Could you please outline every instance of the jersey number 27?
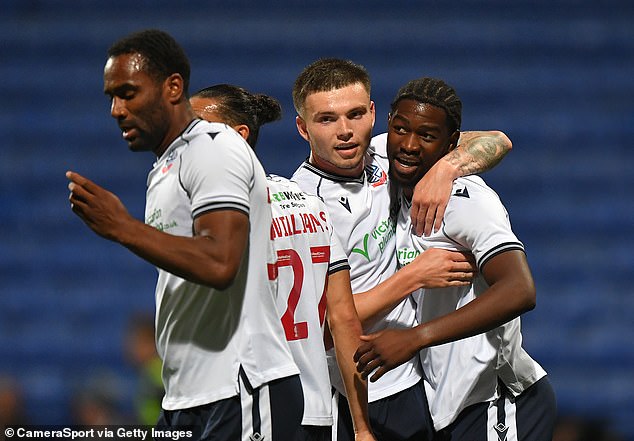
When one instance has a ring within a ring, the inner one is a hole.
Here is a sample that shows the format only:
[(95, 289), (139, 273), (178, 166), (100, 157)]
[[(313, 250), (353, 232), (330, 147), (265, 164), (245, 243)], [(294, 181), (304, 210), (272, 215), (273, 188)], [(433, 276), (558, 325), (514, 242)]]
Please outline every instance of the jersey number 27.
[[(304, 277), (304, 267), (300, 255), (293, 249), (277, 250), (277, 268), (289, 266), (293, 269), (293, 284), (289, 294), (288, 293), (287, 307), (281, 319), (287, 340), (292, 341), (308, 338), (308, 323), (304, 321), (300, 322), (295, 322), (295, 313), (303, 291)], [(311, 262), (313, 265), (325, 263), (327, 266), (330, 256), (330, 248), (327, 246), (310, 247), (311, 257)], [(321, 294), (318, 306), (319, 322), (320, 326), (324, 324), (326, 309), (326, 303), (327, 277), (326, 275), (323, 291)]]

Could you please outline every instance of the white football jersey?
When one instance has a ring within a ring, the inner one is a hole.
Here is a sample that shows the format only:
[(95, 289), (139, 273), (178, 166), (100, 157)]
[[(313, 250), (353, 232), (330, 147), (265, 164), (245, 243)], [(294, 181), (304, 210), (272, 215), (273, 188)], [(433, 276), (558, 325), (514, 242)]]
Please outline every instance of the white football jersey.
[[(321, 171), (306, 161), (296, 170), (292, 178), (307, 193), (317, 195), (325, 201), (329, 213), (336, 233), (346, 253), (350, 265), (351, 282), (353, 294), (369, 290), (395, 273), (397, 264), (395, 256), (396, 248), (394, 223), (390, 218), (390, 200), (387, 161), (384, 142), (375, 145), (373, 141), (366, 155), (364, 172), (357, 178), (340, 177)], [(415, 358), (388, 372), (376, 382), (368, 382), (368, 401), (372, 402), (392, 395), (410, 387), (419, 382), (422, 377), (419, 361)], [(389, 327), (398, 328), (411, 328), (417, 324), (415, 306), (412, 298), (408, 296), (390, 312), (371, 326), (364, 329), (364, 333), (372, 333)], [(342, 381), (331, 352), (329, 359), (329, 365), (332, 385), (341, 393), (345, 394)]]
[[(435, 428), (439, 430), (449, 425), (463, 409), (473, 404), (495, 400), (497, 396), (498, 378), (505, 383), (509, 390), (516, 396), (546, 374), (542, 367), (529, 356), (522, 347), (520, 318), (518, 317), (488, 332), (453, 342), (424, 349), (420, 353), (424, 373), (427, 396)], [(444, 216), (442, 229), (428, 237), (417, 236), (411, 232), (410, 204), (401, 197), (397, 226), (397, 254), (400, 266), (410, 263), (419, 254), (429, 248), (438, 248), (470, 252), (474, 255), (479, 269), (493, 256), (511, 250), (524, 250), (523, 245), (512, 232), (508, 215), (497, 194), (477, 175), (457, 179), (454, 183), (452, 193)], [(470, 286), (420, 290), (415, 296), (418, 304), (419, 321), (422, 323), (451, 312), (465, 305), (489, 287), (480, 274)]]
[(189, 282), (160, 268), (156, 289), (156, 327), (158, 352), (163, 361), (163, 381), (166, 391), (162, 406), (168, 410), (190, 408), (238, 395), (238, 369), (242, 367), (253, 387), (298, 373), (285, 338), (275, 303), (275, 287), (268, 277), (268, 264), (274, 265), (275, 257), (270, 236), (271, 214), (265, 174), (253, 151), (237, 133), (225, 125), (194, 120), (155, 163), (148, 177), (145, 223), (170, 234), (192, 237), (193, 219), (204, 212), (220, 209), (240, 210), (249, 216), (250, 230), (246, 256), (233, 283), (227, 289), (219, 290)]
[(268, 179), (272, 213), (271, 235), (277, 255), (278, 294), (277, 299), (278, 308), (282, 314), (281, 319), (293, 357), (300, 370), (300, 377), (304, 394), (304, 410), (303, 425), (327, 426), (332, 424), (331, 403), (331, 390), (323, 336), (326, 307), (326, 289), (329, 274), (349, 268), (346, 256), (334, 233), (325, 204), (318, 197), (306, 194), (293, 181), (272, 174)]

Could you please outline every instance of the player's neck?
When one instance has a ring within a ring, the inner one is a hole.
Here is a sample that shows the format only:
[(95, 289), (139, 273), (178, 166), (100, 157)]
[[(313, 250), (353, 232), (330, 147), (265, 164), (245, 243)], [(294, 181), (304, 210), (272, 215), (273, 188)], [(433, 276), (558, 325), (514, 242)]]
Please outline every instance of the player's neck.
[(189, 126), (193, 120), (197, 118), (197, 116), (190, 107), (186, 106), (181, 107), (177, 107), (173, 113), (170, 126), (161, 143), (154, 152), (159, 159), (176, 138), (180, 137)]
[(401, 187), (404, 198), (409, 202), (411, 202), (413, 195), (413, 188), (405, 187)]

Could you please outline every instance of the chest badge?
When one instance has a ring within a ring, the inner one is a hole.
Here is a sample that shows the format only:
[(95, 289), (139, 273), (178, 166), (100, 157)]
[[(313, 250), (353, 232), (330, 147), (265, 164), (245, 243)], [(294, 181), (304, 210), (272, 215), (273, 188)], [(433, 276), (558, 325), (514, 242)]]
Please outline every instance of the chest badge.
[(384, 170), (380, 169), (377, 165), (372, 165), (365, 168), (366, 178), (367, 176), (368, 181), (373, 187), (377, 187), (386, 183), (387, 181), (387, 175)]
[(174, 164), (174, 160), (176, 159), (177, 155), (175, 150), (174, 150), (168, 154), (165, 161), (165, 165), (161, 168), (161, 173), (165, 174), (172, 168)]

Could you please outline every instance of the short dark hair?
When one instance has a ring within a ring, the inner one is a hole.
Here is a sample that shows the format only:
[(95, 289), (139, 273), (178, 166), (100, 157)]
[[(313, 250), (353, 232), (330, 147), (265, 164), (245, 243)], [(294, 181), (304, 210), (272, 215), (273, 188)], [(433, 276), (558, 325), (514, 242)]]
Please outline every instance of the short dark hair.
[(155, 29), (149, 29), (130, 34), (114, 43), (109, 49), (107, 53), (109, 58), (125, 54), (139, 53), (144, 59), (147, 65), (143, 66), (147, 73), (157, 80), (162, 81), (172, 74), (176, 73), (180, 74), (184, 82), (184, 90), (185, 96), (188, 96), (188, 90), (190, 78), (190, 63), (183, 49), (172, 36), (163, 31)]
[(316, 61), (304, 68), (295, 81), (292, 94), (294, 106), (298, 114), (301, 115), (307, 96), (313, 93), (328, 91), (345, 87), (352, 84), (361, 83), (370, 95), (371, 89), (371, 82), (369, 74), (364, 67), (349, 60), (334, 58), (324, 58)]
[(249, 128), (249, 135), (247, 141), (250, 146), (255, 149), (259, 133), (260, 127), (264, 124), (281, 119), (282, 111), (279, 101), (272, 97), (264, 94), (254, 94), (241, 87), (228, 84), (218, 84), (200, 90), (194, 94), (193, 97), (207, 98), (214, 98), (218, 100), (218, 110), (226, 120), (226, 124), (233, 125), (246, 124)]
[(460, 129), (461, 121), (462, 102), (454, 89), (442, 80), (426, 77), (412, 80), (399, 89), (391, 105), (391, 111), (394, 112), (399, 102), (404, 99), (412, 99), (424, 103), (430, 104), (445, 110), (447, 117), (448, 126), (451, 133)]

